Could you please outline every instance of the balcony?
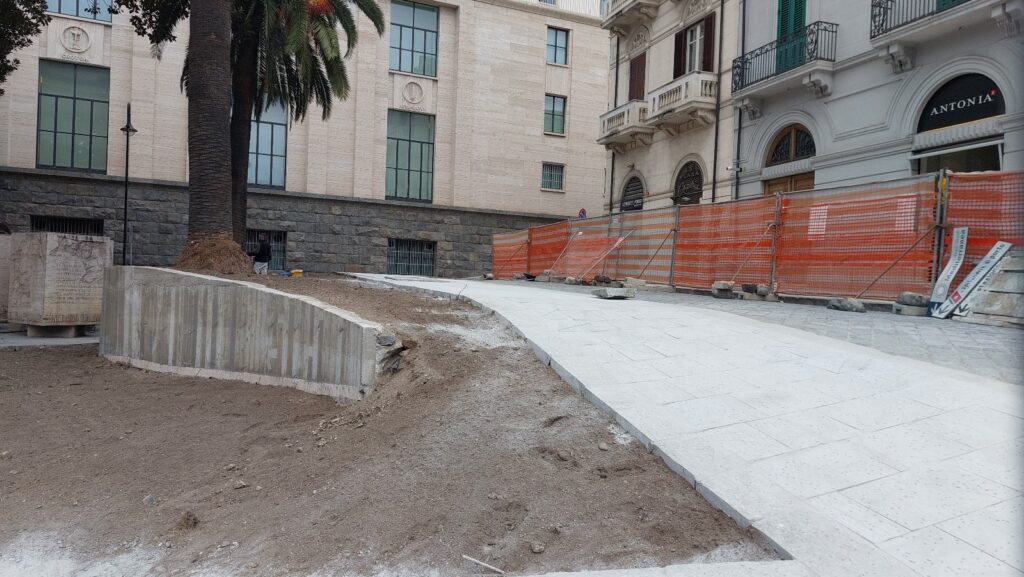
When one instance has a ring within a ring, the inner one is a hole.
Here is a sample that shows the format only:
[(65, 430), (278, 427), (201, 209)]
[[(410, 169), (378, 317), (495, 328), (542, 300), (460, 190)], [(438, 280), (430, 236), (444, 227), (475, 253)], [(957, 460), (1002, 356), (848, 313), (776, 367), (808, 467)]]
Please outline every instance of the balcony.
[(621, 36), (625, 36), (630, 28), (637, 23), (650, 22), (656, 17), (660, 6), (664, 0), (607, 0), (606, 11), (603, 15), (602, 28), (609, 30)]
[(652, 135), (656, 129), (647, 123), (648, 115), (648, 102), (643, 100), (632, 100), (608, 112), (601, 116), (601, 135), (597, 142), (609, 148), (621, 149), (624, 145), (635, 142), (645, 145), (650, 144)]
[(836, 54), (836, 44), (839, 24), (818, 21), (793, 34), (760, 47), (734, 60), (732, 76), (732, 93), (734, 98), (762, 97), (781, 93), (802, 85), (819, 97), (831, 94), (831, 83), (832, 69)]
[(880, 50), (879, 55), (892, 65), (894, 72), (900, 72), (912, 67), (910, 47), (916, 44), (941, 39), (961, 28), (978, 24), (992, 18), (1003, 30), (1004, 34), (1011, 35), (1019, 32), (1019, 24), (1024, 8), (1024, 0), (872, 0), (871, 6), (870, 29), (871, 44)]
[(706, 72), (693, 72), (676, 79), (655, 90), (649, 94), (649, 124), (673, 134), (677, 131), (712, 124), (718, 84), (715, 74)]

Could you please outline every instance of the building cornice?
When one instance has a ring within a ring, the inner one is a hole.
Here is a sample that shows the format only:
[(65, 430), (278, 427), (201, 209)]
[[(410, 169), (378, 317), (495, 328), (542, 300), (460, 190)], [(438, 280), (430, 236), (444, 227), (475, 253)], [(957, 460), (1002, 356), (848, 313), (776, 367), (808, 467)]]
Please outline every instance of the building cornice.
[(581, 13), (571, 12), (544, 4), (538, 2), (534, 4), (529, 3), (518, 0), (475, 0), (478, 2), (537, 14), (574, 22), (600, 27), (601, 23), (601, 18), (596, 16), (589, 16)]

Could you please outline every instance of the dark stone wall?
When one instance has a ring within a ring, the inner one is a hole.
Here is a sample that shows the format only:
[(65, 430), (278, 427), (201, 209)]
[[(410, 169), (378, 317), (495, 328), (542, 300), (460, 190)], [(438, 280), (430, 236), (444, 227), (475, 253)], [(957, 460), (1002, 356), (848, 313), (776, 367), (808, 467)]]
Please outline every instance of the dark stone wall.
[[(388, 237), (436, 241), (436, 271), (439, 276), (458, 277), (482, 274), (491, 268), (491, 235), (557, 221), (558, 217), (451, 208), (401, 202), (353, 199), (271, 190), (250, 190), (248, 222), (250, 228), (287, 231), (287, 266), (313, 272), (386, 272)], [(104, 233), (115, 242), (115, 263), (121, 263), (122, 237), (123, 181), (107, 176), (0, 167), (0, 222), (15, 232), (29, 231), (32, 215), (103, 219)], [(188, 216), (187, 189), (183, 183), (132, 181), (129, 192), (129, 260), (136, 265), (166, 266), (172, 264), (185, 243)]]

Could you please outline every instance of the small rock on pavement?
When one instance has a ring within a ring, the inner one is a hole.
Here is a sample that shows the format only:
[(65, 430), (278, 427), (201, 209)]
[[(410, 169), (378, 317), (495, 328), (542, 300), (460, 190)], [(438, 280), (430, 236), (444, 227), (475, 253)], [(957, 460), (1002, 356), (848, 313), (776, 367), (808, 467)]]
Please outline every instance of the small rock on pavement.
[(147, 505), (148, 506), (153, 506), (157, 504), (157, 502), (156, 498), (152, 495), (148, 495), (143, 498), (143, 504)]
[(861, 313), (866, 312), (864, 305), (859, 300), (852, 298), (833, 298), (828, 303), (827, 308), (835, 310), (850, 312), (857, 312)]
[(712, 289), (716, 291), (722, 290), (726, 290), (731, 291), (735, 286), (735, 282), (731, 281), (715, 281), (712, 285)]
[(903, 292), (896, 298), (896, 303), (916, 307), (929, 307), (929, 297), (922, 294), (911, 292)]
[(240, 479), (235, 481), (234, 486), (233, 484), (234, 489), (242, 489), (250, 486), (243, 480)]
[(557, 457), (562, 461), (567, 461), (571, 460), (571, 454), (566, 450), (559, 450), (557, 453)]
[(388, 347), (394, 345), (396, 341), (396, 337), (394, 335), (384, 334), (379, 334), (376, 338), (378, 345)]
[(225, 468), (226, 471), (233, 471), (237, 469), (237, 465), (233, 463), (229, 463)]
[(612, 288), (601, 288), (593, 290), (591, 294), (603, 299), (612, 299), (617, 300), (635, 298), (637, 293), (635, 288)]
[(530, 546), (530, 550), (535, 554), (540, 554), (545, 551), (545, 547), (544, 543), (540, 542), (533, 542)]
[(487, 280), (494, 280), (495, 277), (493, 273), (487, 273), (484, 275), (484, 279)]
[(609, 448), (608, 444), (604, 442), (600, 442), (598, 445), (599, 450), (603, 451), (607, 451), (610, 449)]
[(756, 294), (760, 296), (767, 296), (771, 294), (771, 289), (768, 285), (758, 284), (756, 288)]
[(575, 277), (569, 276), (564, 278), (564, 284), (569, 285), (578, 285), (580, 284), (580, 280)]

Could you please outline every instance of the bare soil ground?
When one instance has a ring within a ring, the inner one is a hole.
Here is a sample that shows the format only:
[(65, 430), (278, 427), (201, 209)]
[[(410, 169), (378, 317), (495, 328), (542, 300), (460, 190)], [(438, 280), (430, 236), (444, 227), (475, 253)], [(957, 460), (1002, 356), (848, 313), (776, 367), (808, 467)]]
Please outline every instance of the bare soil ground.
[(614, 426), (610, 419), (581, 398), (493, 318), (468, 305), (335, 278), (252, 279), (286, 291), (307, 294), (390, 326), (410, 348), (398, 372), (383, 377), (367, 400), (350, 406), (293, 390), (237, 382), (178, 377), (118, 366), (98, 357), (96, 347), (0, 351), (0, 575), (139, 575), (465, 575), (484, 571), (460, 558), (464, 554), (518, 573), (776, 558), (722, 513), (712, 508), (684, 481)]

